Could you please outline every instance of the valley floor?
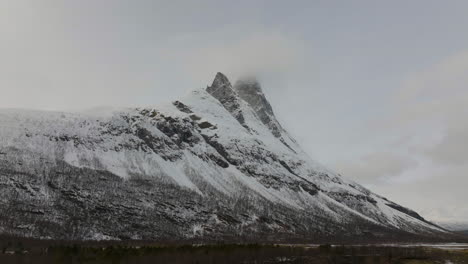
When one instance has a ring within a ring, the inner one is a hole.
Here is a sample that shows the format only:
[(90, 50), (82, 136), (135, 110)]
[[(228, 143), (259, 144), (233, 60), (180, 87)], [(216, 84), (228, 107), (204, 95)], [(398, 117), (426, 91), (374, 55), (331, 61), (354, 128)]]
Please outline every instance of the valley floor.
[(427, 264), (431, 263), (450, 264), (463, 264), (468, 263), (468, 245), (464, 244), (443, 246), (439, 245), (384, 245), (351, 246), (311, 245), (196, 245), (176, 246), (148, 245), (144, 246), (102, 245), (97, 244), (91, 245), (68, 245), (57, 243), (46, 245), (36, 243), (10, 242), (2, 241), (2, 250), (0, 254), (0, 263), (90, 263), (175, 263), (260, 263), (312, 263), (323, 264), (327, 263), (342, 264), (366, 263), (373, 264)]

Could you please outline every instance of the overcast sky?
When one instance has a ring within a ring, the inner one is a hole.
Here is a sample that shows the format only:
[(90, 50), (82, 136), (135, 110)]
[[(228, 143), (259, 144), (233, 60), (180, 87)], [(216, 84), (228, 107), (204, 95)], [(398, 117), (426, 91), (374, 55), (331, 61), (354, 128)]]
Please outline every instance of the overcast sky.
[(217, 71), (225, 72), (232, 80), (243, 74), (256, 74), (282, 123), (314, 158), (344, 175), (399, 203), (417, 210), (432, 220), (468, 220), (468, 2), (464, 0), (334, 1), (253, 1), (242, 1), (70, 0), (0, 0), (0, 108), (29, 108), (55, 110), (72, 110), (105, 106), (145, 106), (173, 100), (191, 90), (209, 85)]

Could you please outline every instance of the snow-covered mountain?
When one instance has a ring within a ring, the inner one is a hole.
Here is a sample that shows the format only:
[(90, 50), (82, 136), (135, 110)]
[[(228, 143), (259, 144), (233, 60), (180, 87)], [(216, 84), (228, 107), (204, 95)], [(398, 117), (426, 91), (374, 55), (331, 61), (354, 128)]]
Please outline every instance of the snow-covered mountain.
[(311, 159), (279, 123), (258, 82), (253, 78), (238, 80), (233, 87), (224, 74), (218, 73), (210, 87), (191, 92), (188, 96), (170, 104), (147, 108), (129, 109), (93, 114), (14, 110), (0, 110), (0, 226), (0, 233), (46, 238), (75, 239), (120, 239), (185, 240), (189, 239), (247, 241), (286, 241), (338, 239), (380, 239), (391, 240), (427, 237), (445, 237), (448, 232), (425, 220), (415, 212), (392, 202), (329, 170)]

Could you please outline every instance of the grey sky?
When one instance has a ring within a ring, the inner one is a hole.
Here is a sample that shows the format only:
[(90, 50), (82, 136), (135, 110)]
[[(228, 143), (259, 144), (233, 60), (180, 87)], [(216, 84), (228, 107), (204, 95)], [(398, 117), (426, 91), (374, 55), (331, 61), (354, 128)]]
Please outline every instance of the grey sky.
[(280, 120), (314, 158), (391, 199), (418, 210), (432, 219), (468, 219), (468, 195), (464, 188), (468, 185), (468, 123), (466, 119), (468, 99), (468, 3), (464, 1), (432, 1), (428, 0), (400, 1), (251, 1), (237, 1), (73, 0), (0, 0), (0, 107), (15, 107), (65, 110), (106, 106), (152, 105), (171, 100), (190, 90), (208, 85), (218, 70), (232, 78), (247, 73), (257, 74)]

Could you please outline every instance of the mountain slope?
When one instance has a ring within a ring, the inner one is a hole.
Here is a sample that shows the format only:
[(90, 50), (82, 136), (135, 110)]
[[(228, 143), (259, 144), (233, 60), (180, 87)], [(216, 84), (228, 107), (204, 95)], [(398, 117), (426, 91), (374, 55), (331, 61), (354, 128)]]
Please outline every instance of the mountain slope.
[(97, 115), (69, 113), (9, 110), (0, 110), (0, 210), (5, 213), (0, 216), (0, 232), (24, 236), (64, 239), (119, 239), (186, 240), (190, 239), (239, 241), (276, 241), (368, 239), (394, 240), (427, 237), (444, 237), (448, 235), (446, 231), (427, 221), (413, 211), (398, 205), (327, 169), (310, 159), (279, 123), (258, 82), (252, 78), (238, 81), (233, 87), (224, 74), (218, 73), (212, 85), (205, 90), (197, 90), (180, 100), (163, 106), (135, 109), (125, 109)]

